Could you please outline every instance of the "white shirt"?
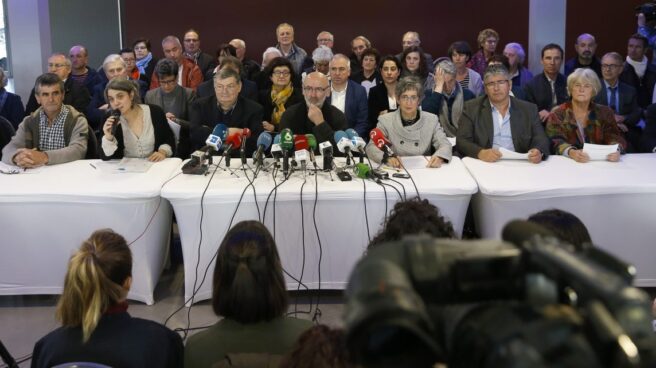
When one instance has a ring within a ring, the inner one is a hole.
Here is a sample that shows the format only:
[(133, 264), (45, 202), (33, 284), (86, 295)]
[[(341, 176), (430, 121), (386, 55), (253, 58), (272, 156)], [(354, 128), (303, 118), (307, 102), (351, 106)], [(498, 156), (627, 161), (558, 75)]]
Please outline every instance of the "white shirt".
[(336, 91), (331, 87), (331, 104), (337, 108), (341, 111), (345, 113), (345, 105), (346, 95), (348, 83), (347, 83), (343, 91), (340, 92)]
[[(143, 111), (143, 125), (141, 135), (138, 137), (133, 133), (124, 117), (120, 118), (120, 128), (123, 134), (124, 152), (124, 157), (133, 158), (148, 158), (154, 151), (155, 137), (154, 130), (151, 118), (150, 109), (148, 105), (139, 105)], [(110, 141), (103, 135), (102, 142), (102, 148), (106, 156), (111, 156), (118, 148), (118, 144), (115, 137)], [(166, 151), (166, 157), (172, 157), (172, 148), (167, 144), (163, 144), (157, 148)]]

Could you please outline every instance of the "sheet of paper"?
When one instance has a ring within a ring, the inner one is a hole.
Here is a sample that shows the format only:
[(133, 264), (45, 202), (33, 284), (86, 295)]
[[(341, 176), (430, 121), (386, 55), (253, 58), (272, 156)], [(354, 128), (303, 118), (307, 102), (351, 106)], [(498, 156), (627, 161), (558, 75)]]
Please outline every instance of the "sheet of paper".
[(502, 155), (501, 159), (504, 160), (527, 160), (528, 158), (528, 153), (518, 153), (507, 149), (500, 146), (499, 151), (500, 151)]
[(399, 157), (403, 165), (407, 170), (416, 169), (423, 169), (427, 166), (429, 158), (424, 156), (405, 156), (403, 157)]
[(449, 141), (453, 148), (454, 146), (455, 148), (456, 142), (456, 137), (447, 137), (448, 142)]
[(168, 122), (173, 132), (177, 142), (179, 141), (181, 125), (176, 122), (170, 119), (167, 119)]
[(608, 155), (612, 153), (617, 152), (618, 148), (618, 144), (610, 145), (603, 145), (584, 143), (583, 150), (589, 157), (591, 161), (602, 160), (606, 160)]
[(0, 162), (0, 174), (32, 174), (40, 172), (43, 168), (43, 166), (37, 167), (35, 168), (25, 169), (17, 166), (5, 164), (4, 162)]
[(106, 173), (142, 173), (147, 172), (154, 163), (149, 161), (145, 159), (131, 158), (124, 158), (119, 161), (100, 161), (93, 164), (100, 170)]

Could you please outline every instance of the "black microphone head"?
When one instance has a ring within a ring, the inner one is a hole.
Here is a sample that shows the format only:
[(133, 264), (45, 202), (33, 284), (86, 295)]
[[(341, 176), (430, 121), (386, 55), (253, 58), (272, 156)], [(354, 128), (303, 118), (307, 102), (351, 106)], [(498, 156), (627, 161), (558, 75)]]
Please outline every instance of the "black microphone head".
[(112, 109), (110, 115), (115, 118), (117, 119), (120, 118), (121, 114), (121, 111), (118, 109)]
[(553, 233), (544, 227), (533, 222), (522, 220), (513, 220), (505, 225), (502, 231), (502, 239), (515, 245), (520, 248), (524, 247), (525, 242), (530, 241), (536, 236), (545, 237), (556, 237)]

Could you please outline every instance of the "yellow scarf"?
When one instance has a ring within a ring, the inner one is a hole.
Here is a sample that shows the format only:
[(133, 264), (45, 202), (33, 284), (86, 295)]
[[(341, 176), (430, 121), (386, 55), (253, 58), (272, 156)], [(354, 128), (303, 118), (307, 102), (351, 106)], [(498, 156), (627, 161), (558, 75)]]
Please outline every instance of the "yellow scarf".
[(271, 99), (274, 106), (273, 112), (271, 118), (271, 123), (274, 125), (278, 125), (281, 119), (282, 115), (285, 111), (285, 104), (288, 99), (293, 93), (293, 88), (291, 83), (285, 87), (277, 92), (273, 87), (271, 90)]

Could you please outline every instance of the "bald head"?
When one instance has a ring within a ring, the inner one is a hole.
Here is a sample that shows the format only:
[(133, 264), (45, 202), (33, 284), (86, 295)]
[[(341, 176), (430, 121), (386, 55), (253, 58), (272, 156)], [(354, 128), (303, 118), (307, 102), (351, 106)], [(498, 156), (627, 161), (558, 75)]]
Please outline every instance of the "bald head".
[(87, 50), (84, 46), (80, 45), (75, 45), (70, 49), (69, 53), (69, 57), (71, 61), (72, 65), (72, 70), (74, 74), (82, 74), (86, 73), (86, 69), (88, 62), (88, 54)]
[(587, 65), (591, 64), (595, 54), (597, 46), (595, 38), (591, 34), (585, 33), (578, 36), (575, 46), (575, 49), (578, 55), (579, 62), (583, 65)]
[(243, 40), (235, 38), (228, 43), (234, 47), (235, 47), (236, 51), (236, 55), (243, 63), (244, 55), (245, 57), (246, 46), (245, 42)]
[(319, 72), (312, 72), (307, 75), (303, 82), (303, 94), (307, 105), (314, 105), (318, 107), (322, 107), (327, 95), (329, 86), (329, 81), (327, 76)]

